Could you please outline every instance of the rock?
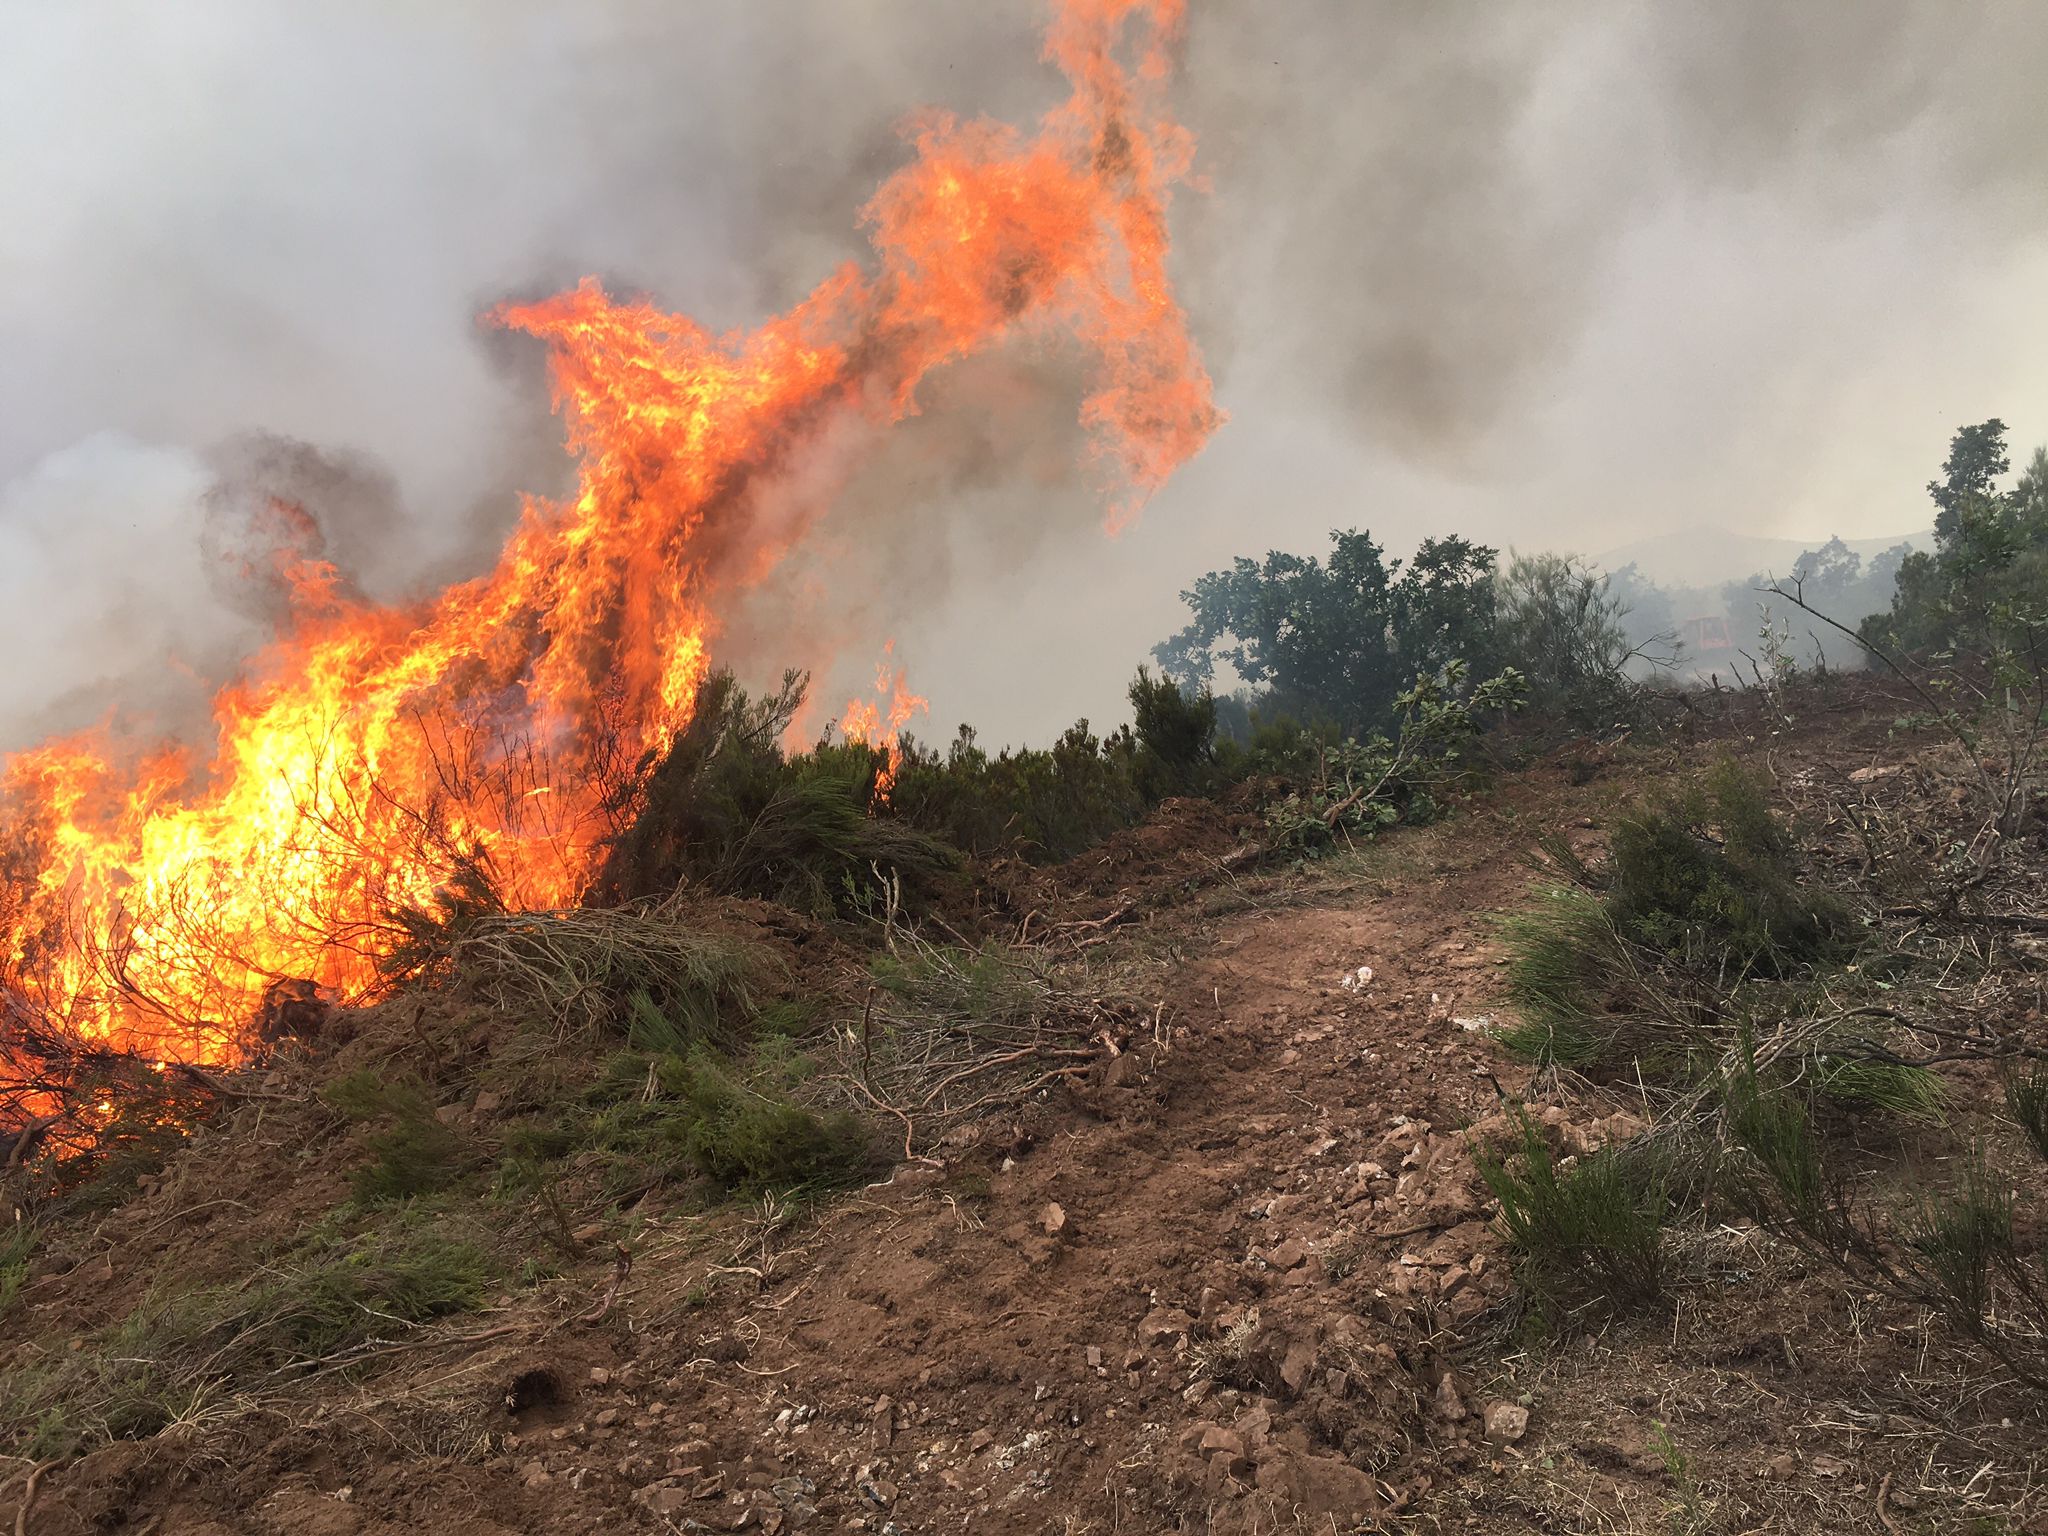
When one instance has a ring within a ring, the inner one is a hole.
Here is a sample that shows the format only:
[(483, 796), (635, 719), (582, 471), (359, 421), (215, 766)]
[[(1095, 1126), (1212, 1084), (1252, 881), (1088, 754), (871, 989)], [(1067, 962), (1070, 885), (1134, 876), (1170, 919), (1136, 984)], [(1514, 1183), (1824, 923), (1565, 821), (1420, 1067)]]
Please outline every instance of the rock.
[(1495, 1444), (1506, 1445), (1518, 1442), (1526, 1434), (1529, 1417), (1527, 1408), (1502, 1400), (1498, 1400), (1487, 1405), (1484, 1415), (1485, 1434)]
[(1467, 1411), (1451, 1374), (1447, 1371), (1440, 1379), (1435, 1398), (1437, 1415), (1449, 1422), (1458, 1422), (1467, 1417)]
[(1163, 1307), (1152, 1310), (1137, 1326), (1136, 1337), (1140, 1345), (1149, 1348), (1171, 1339), (1187, 1334), (1194, 1320), (1183, 1310), (1177, 1307)]
[(1257, 1487), (1287, 1508), (1299, 1519), (1318, 1520), (1330, 1517), (1349, 1523), (1380, 1513), (1384, 1505), (1373, 1477), (1334, 1457), (1279, 1452), (1261, 1462), (1257, 1476)]
[(983, 1427), (973, 1432), (969, 1439), (969, 1446), (970, 1454), (978, 1454), (990, 1448), (994, 1442), (994, 1433)]
[(487, 1090), (477, 1094), (471, 1107), (474, 1114), (478, 1116), (485, 1116), (493, 1113), (501, 1107), (503, 1100), (501, 1095)]
[(1067, 1215), (1062, 1206), (1056, 1202), (1048, 1202), (1041, 1213), (1040, 1226), (1047, 1236), (1057, 1236), (1062, 1233), (1067, 1224)]
[(1267, 1264), (1273, 1268), (1284, 1271), (1295, 1269), (1306, 1262), (1308, 1251), (1305, 1245), (1296, 1239), (1288, 1239), (1268, 1250), (1263, 1255)]
[(652, 1513), (664, 1517), (681, 1513), (694, 1501), (690, 1491), (679, 1486), (664, 1484), (656, 1484), (639, 1489), (635, 1496), (637, 1500)]
[(1236, 1471), (1249, 1468), (1244, 1439), (1237, 1432), (1212, 1423), (1206, 1428), (1195, 1447), (1204, 1460), (1213, 1461), (1221, 1459), (1229, 1470)]
[(1084, 1356), (1088, 1367), (1092, 1370), (1099, 1371), (1103, 1370), (1103, 1357), (1101, 1347), (1094, 1345), (1085, 1346)]
[(1316, 1349), (1308, 1340), (1296, 1340), (1289, 1345), (1283, 1356), (1279, 1369), (1280, 1378), (1289, 1391), (1297, 1394), (1303, 1389), (1316, 1364)]
[(1264, 1448), (1270, 1436), (1272, 1420), (1270, 1411), (1262, 1402), (1247, 1410), (1235, 1422), (1233, 1427), (1242, 1438), (1249, 1451), (1256, 1453)]
[(877, 1399), (871, 1411), (871, 1425), (873, 1437), (877, 1443), (886, 1446), (892, 1442), (895, 1434), (895, 1405), (891, 1397), (884, 1395)]

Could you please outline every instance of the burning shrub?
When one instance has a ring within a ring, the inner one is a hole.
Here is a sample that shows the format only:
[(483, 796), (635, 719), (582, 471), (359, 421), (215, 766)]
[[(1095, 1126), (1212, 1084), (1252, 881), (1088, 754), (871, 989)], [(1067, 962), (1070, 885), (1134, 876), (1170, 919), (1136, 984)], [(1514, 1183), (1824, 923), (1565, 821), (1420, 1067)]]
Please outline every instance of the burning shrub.
[(640, 812), (613, 840), (596, 885), (602, 900), (626, 901), (664, 896), (688, 880), (718, 891), (761, 897), (823, 916), (865, 891), (877, 869), (896, 873), (914, 891), (927, 888), (959, 863), (954, 850), (894, 818), (874, 813), (878, 778), (888, 758), (862, 743), (823, 747), (791, 758), (780, 747), (803, 697), (804, 680), (791, 672), (776, 695), (751, 701), (727, 673), (715, 673), (702, 685), (693, 719), (647, 777)]

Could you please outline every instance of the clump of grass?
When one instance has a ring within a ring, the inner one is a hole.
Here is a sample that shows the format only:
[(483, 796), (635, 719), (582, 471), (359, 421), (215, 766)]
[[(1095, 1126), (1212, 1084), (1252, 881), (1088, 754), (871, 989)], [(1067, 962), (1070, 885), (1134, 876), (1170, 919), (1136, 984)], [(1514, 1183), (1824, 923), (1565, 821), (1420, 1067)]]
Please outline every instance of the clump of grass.
[(1591, 1305), (1620, 1308), (1656, 1300), (1663, 1294), (1663, 1227), (1669, 1205), (1670, 1162), (1660, 1151), (1641, 1143), (1600, 1149), (1566, 1166), (1555, 1160), (1537, 1128), (1520, 1109), (1514, 1111), (1521, 1141), (1510, 1158), (1481, 1154), (1480, 1172), (1499, 1203), (1499, 1222), (1518, 1256), (1518, 1273), (1525, 1288), (1551, 1311), (1574, 1312)]
[(37, 1229), (27, 1221), (17, 1220), (0, 1238), (0, 1316), (5, 1316), (26, 1281), (37, 1237)]
[(1520, 1018), (1500, 1029), (1495, 1037), (1516, 1057), (1577, 1068), (1591, 1066), (1609, 1052), (1616, 1026), (1606, 1018), (1599, 996), (1607, 979), (1602, 957), (1611, 957), (1618, 940), (1603, 904), (1595, 894), (1575, 886), (1546, 889), (1536, 906), (1506, 918), (1503, 927), (1508, 951), (1507, 992)]
[(2010, 1063), (2002, 1075), (2003, 1091), (2010, 1116), (2042, 1159), (2048, 1160), (2048, 1060)]
[(1648, 948), (1674, 953), (1699, 945), (1719, 971), (1741, 975), (1784, 976), (1801, 965), (1841, 957), (1854, 931), (1847, 910), (1835, 897), (1800, 884), (1797, 846), (1787, 826), (1771, 811), (1763, 779), (1725, 757), (1699, 783), (1649, 803), (1616, 822), (1611, 837), (1612, 868), (1605, 897), (1617, 931)]
[(505, 1141), (507, 1165), (525, 1169), (523, 1183), (532, 1184), (538, 1168), (557, 1162), (590, 1172), (607, 1193), (619, 1199), (671, 1181), (702, 1178), (722, 1195), (807, 1192), (849, 1182), (877, 1166), (876, 1145), (863, 1123), (846, 1112), (822, 1112), (796, 1101), (785, 1085), (803, 1076), (802, 1065), (781, 1053), (742, 1066), (700, 1047), (684, 1054), (621, 1052), (612, 1058), (581, 1099), (548, 1120), (513, 1127)]
[(369, 1160), (354, 1173), (353, 1187), (356, 1198), (367, 1205), (402, 1200), (445, 1190), (475, 1166), (479, 1156), (467, 1139), (437, 1117), (432, 1099), (416, 1078), (407, 1077), (387, 1079), (366, 1068), (327, 1083), (320, 1095), (325, 1104), (357, 1122), (384, 1122), (368, 1139)]
[(688, 1041), (728, 1043), (754, 1009), (756, 996), (781, 970), (771, 951), (758, 941), (704, 925), (680, 894), (654, 905), (479, 916), (450, 946), (446, 962), (454, 984), (464, 995), (500, 1012), (576, 1031), (594, 1031), (644, 1018), (649, 1008), (682, 1030)]
[(1938, 1124), (1945, 1116), (1949, 1095), (1941, 1078), (1928, 1069), (1907, 1063), (1857, 1058), (1853, 1056), (1822, 1054), (1818, 1059), (1814, 1083), (1820, 1093), (1838, 1102), (1880, 1110), (1906, 1120)]
[(730, 1069), (701, 1052), (689, 1059), (669, 1058), (657, 1072), (662, 1083), (688, 1111), (681, 1137), (684, 1154), (699, 1172), (728, 1191), (744, 1194), (818, 1190), (851, 1181), (876, 1166), (876, 1147), (860, 1121), (844, 1112), (819, 1113), (761, 1084), (741, 1081)]
[(275, 1386), (293, 1374), (437, 1318), (479, 1306), (491, 1280), (491, 1266), (481, 1247), (461, 1236), (422, 1222), (407, 1222), (354, 1237), (331, 1231), (319, 1233), (248, 1283), (158, 1292), (84, 1347), (11, 1370), (0, 1400), (0, 1426), (24, 1456), (70, 1455), (106, 1440), (147, 1436), (196, 1416), (221, 1397)]

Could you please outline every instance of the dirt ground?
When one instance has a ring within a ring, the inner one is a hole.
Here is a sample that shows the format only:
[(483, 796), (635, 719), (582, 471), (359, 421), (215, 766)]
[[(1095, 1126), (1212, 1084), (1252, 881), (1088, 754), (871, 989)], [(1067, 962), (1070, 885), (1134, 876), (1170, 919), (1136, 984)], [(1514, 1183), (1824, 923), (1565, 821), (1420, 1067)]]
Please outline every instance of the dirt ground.
[[(616, 1270), (599, 1254), (564, 1288), (453, 1322), (353, 1383), (319, 1382), (289, 1404), (218, 1415), (42, 1473), (21, 1528), (38, 1534), (344, 1536), (712, 1530), (1027, 1533), (1350, 1531), (2048, 1532), (2048, 1416), (1904, 1307), (1845, 1289), (1753, 1230), (1731, 1225), (1684, 1231), (1677, 1304), (1588, 1336), (1538, 1342), (1523, 1321), (1470, 1146), (1514, 1095), (1575, 1149), (1639, 1129), (1642, 1105), (1513, 1065), (1488, 1036), (1499, 988), (1498, 915), (1529, 896), (1528, 849), (1542, 830), (1594, 847), (1616, 809), (1708, 748), (1681, 740), (1566, 750), (1510, 776), (1447, 821), (1305, 869), (1239, 873), (1229, 858), (1242, 827), (1204, 822), (1194, 858), (1139, 841), (1071, 873), (1072, 912), (1126, 911), (1113, 949), (1157, 996), (1156, 1026), (1078, 1083), (977, 1122), (882, 1182), (815, 1209), (649, 1218), (631, 1238), (631, 1270), (604, 1308)], [(95, 1267), (31, 1279), (6, 1339), (54, 1343), (140, 1283), (148, 1255), (231, 1242), (233, 1210), (195, 1210), (191, 1159), (214, 1159), (204, 1198), (309, 1214), (341, 1197), (329, 1174), (280, 1185), (278, 1151), (234, 1156), (261, 1128), (205, 1134), (156, 1189), (109, 1218)], [(1882, 707), (1822, 715), (1799, 732), (1733, 726), (1732, 744), (1784, 775), (1820, 758), (1840, 768), (1894, 755)], [(0, 1494), (0, 1522), (24, 1505), (25, 1466)]]

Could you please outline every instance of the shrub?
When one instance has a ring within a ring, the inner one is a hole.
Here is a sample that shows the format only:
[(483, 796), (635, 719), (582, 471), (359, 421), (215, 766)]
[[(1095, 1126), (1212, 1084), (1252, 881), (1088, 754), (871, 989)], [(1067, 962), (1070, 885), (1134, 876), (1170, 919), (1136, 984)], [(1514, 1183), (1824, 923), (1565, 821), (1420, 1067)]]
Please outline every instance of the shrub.
[(1280, 845), (1311, 850), (1358, 836), (1369, 836), (1399, 822), (1426, 823), (1441, 813), (1438, 795), (1462, 775), (1462, 751), (1489, 715), (1519, 708), (1524, 682), (1512, 668), (1467, 689), (1468, 667), (1454, 660), (1438, 675), (1422, 676), (1398, 700), (1399, 726), (1393, 739), (1377, 733), (1364, 741), (1347, 740), (1317, 751), (1315, 771), (1307, 783), (1268, 808), (1267, 818)]
[(1542, 718), (1581, 729), (1611, 726), (1633, 714), (1639, 692), (1626, 670), (1645, 653), (1628, 639), (1621, 622), (1625, 609), (1604, 575), (1560, 554), (1516, 555), (1498, 577), (1498, 618), (1500, 651), (1529, 681), (1529, 701)]
[(1645, 1144), (1604, 1148), (1565, 1166), (1559, 1164), (1524, 1111), (1513, 1112), (1521, 1141), (1511, 1160), (1482, 1153), (1479, 1170), (1500, 1205), (1499, 1222), (1518, 1256), (1518, 1274), (1525, 1287), (1549, 1309), (1568, 1312), (1593, 1304), (1621, 1307), (1657, 1299), (1663, 1292), (1662, 1230), (1669, 1202), (1670, 1168), (1663, 1154)]
[(1617, 821), (1611, 837), (1611, 867), (1603, 893), (1617, 932), (1648, 948), (1676, 955), (1689, 952), (1695, 960), (1730, 976), (1783, 975), (1800, 964), (1836, 958), (1846, 949), (1853, 925), (1839, 900), (1799, 885), (1796, 847), (1789, 831), (1770, 810), (1764, 781), (1728, 758), (1712, 767), (1704, 782), (1656, 801)]
[(1156, 679), (1141, 665), (1127, 692), (1134, 711), (1134, 731), (1139, 751), (1136, 765), (1138, 788), (1146, 800), (1153, 803), (1172, 795), (1196, 794), (1214, 787), (1217, 703), (1206, 688), (1194, 691), (1163, 675)]
[(701, 684), (691, 722), (641, 781), (639, 812), (613, 839), (594, 888), (599, 901), (610, 904), (665, 897), (687, 880), (721, 891), (770, 899), (820, 916), (855, 901), (870, 887), (876, 869), (895, 874), (914, 894), (927, 891), (959, 862), (954, 849), (896, 817), (872, 814), (884, 755), (862, 744), (823, 745), (809, 753), (786, 757), (780, 745), (803, 698), (804, 679), (788, 673), (778, 694), (754, 702), (722, 671)]
[(1139, 782), (1139, 745), (1129, 727), (1098, 738), (1083, 719), (1063, 733), (1050, 749), (1006, 749), (992, 756), (980, 746), (973, 730), (964, 726), (944, 755), (912, 743), (891, 792), (890, 813), (965, 850), (982, 855), (1014, 851), (1039, 862), (1063, 861), (1143, 819), (1151, 804)]
[(1960, 1176), (1926, 1192), (1906, 1211), (1859, 1207), (1817, 1129), (1810, 1108), (1789, 1083), (1771, 1080), (1748, 1061), (1724, 1085), (1724, 1114), (1734, 1152), (1722, 1165), (1721, 1186), (1730, 1203), (1819, 1260), (1842, 1271), (1855, 1283), (1934, 1310), (1959, 1334), (2033, 1387), (2048, 1390), (2048, 1248), (2023, 1240), (2013, 1180), (1992, 1170), (1981, 1147), (1965, 1164)]
[(2048, 1160), (2048, 1060), (2037, 1059), (2028, 1062), (2014, 1061), (2008, 1065), (2002, 1075), (2002, 1084), (2009, 1115), (2042, 1159)]
[(565, 1106), (550, 1118), (514, 1127), (506, 1136), (507, 1187), (538, 1188), (547, 1165), (562, 1161), (591, 1173), (605, 1192), (621, 1199), (671, 1181), (700, 1176), (725, 1194), (786, 1193), (826, 1188), (854, 1179), (877, 1165), (876, 1147), (864, 1124), (845, 1112), (820, 1112), (797, 1102), (783, 1085), (802, 1076), (802, 1065), (783, 1052), (740, 1064), (696, 1045), (686, 1053), (627, 1051), (613, 1056), (577, 1103)]
[(369, 1161), (356, 1171), (353, 1182), (355, 1198), (367, 1204), (404, 1200), (447, 1188), (478, 1163), (477, 1152), (463, 1136), (437, 1119), (434, 1102), (416, 1078), (384, 1079), (367, 1069), (334, 1080), (321, 1091), (323, 1101), (355, 1122), (385, 1122), (368, 1140)]
[(688, 1059), (670, 1058), (657, 1071), (664, 1088), (688, 1108), (681, 1146), (698, 1172), (729, 1191), (743, 1193), (809, 1191), (849, 1182), (877, 1166), (876, 1148), (865, 1128), (846, 1112), (820, 1114), (760, 1085), (742, 1082), (728, 1068), (700, 1053)]

